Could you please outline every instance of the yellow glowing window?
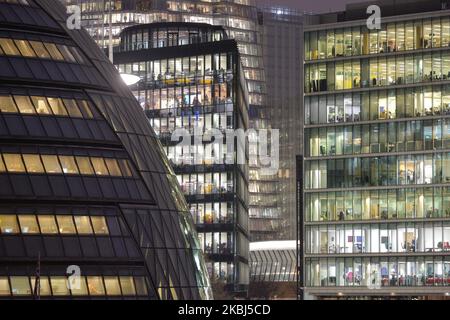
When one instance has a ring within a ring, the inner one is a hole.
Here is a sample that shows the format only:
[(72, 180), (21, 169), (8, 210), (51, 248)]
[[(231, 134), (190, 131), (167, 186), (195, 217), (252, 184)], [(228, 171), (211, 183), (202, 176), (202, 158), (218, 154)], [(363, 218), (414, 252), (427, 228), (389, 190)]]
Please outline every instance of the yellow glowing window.
[(63, 172), (67, 174), (79, 174), (78, 169), (76, 165), (75, 160), (73, 156), (59, 156), (60, 162), (63, 169)]
[(54, 296), (64, 296), (69, 295), (69, 291), (67, 283), (67, 279), (64, 277), (51, 277), (50, 281), (51, 283), (52, 291)]
[(109, 233), (108, 227), (107, 226), (105, 217), (101, 216), (92, 216), (91, 219), (92, 224), (94, 232), (97, 235), (105, 235)]
[(58, 48), (61, 53), (64, 57), (66, 61), (75, 63), (77, 62), (76, 60), (70, 51), (67, 46), (63, 45), (57, 45)]
[(132, 176), (132, 172), (129, 166), (128, 160), (122, 159), (118, 160), (120, 161), (123, 174), (127, 177), (131, 177)]
[(116, 159), (112, 159), (107, 158), (105, 161), (108, 169), (111, 176), (120, 176), (122, 175), (117, 161)]
[(109, 276), (105, 276), (104, 279), (106, 290), (106, 294), (109, 296), (119, 296), (121, 295), (121, 291), (118, 278), (116, 277)]
[(11, 285), (11, 291), (13, 295), (21, 296), (22, 295), (30, 295), (31, 293), (31, 289), (29, 279), (28, 277), (18, 276), (12, 276), (14, 277), (10, 277)]
[(17, 113), (17, 109), (15, 104), (11, 96), (0, 96), (0, 111), (3, 112), (8, 112)]
[(57, 216), (57, 220), (59, 228), (59, 232), (62, 234), (76, 234), (76, 231), (75, 226), (73, 221), (72, 216)]
[(57, 234), (58, 232), (58, 228), (55, 219), (55, 217), (51, 215), (39, 215), (38, 218), (39, 224), (42, 234)]
[(39, 155), (36, 155), (24, 154), (23, 157), (28, 174), (29, 173), (44, 173), (45, 171), (41, 161)]
[(90, 106), (87, 101), (83, 100), (79, 101), (78, 100), (78, 104), (81, 111), (84, 112), (84, 113), (87, 118), (94, 118), (93, 114), (91, 110)]
[(6, 168), (1, 157), (0, 158), (0, 172), (6, 172)]
[(48, 173), (55, 173), (59, 174), (62, 173), (61, 167), (59, 163), (58, 158), (56, 155), (42, 155), (42, 160), (44, 164), (45, 170)]
[(78, 117), (83, 118), (82, 113), (81, 113), (75, 100), (71, 99), (65, 99), (63, 100), (69, 115), (73, 117)]
[(24, 234), (39, 234), (39, 229), (38, 224), (36, 218), (36, 216), (32, 215), (20, 215), (18, 216), (21, 232)]
[(52, 110), (55, 115), (61, 115), (66, 116), (68, 115), (63, 103), (61, 99), (57, 98), (48, 98), (48, 101)]
[(12, 173), (19, 172), (25, 172), (25, 167), (22, 161), (22, 159), (20, 155), (16, 154), (3, 154), (3, 156), (7, 170)]
[(80, 172), (83, 175), (94, 175), (94, 171), (88, 157), (76, 157), (76, 161), (78, 165)]
[(108, 171), (103, 158), (91, 158), (92, 163), (96, 174), (99, 175), (108, 175)]
[(74, 218), (77, 230), (79, 234), (93, 234), (93, 231), (91, 226), (89, 217), (87, 216), (75, 216)]
[(19, 96), (15, 95), (14, 98), (15, 101), (20, 113), (29, 114), (34, 114), (35, 112), (35, 110), (33, 105), (31, 102), (30, 98), (27, 96)]
[[(42, 296), (49, 296), (51, 295), (50, 284), (48, 277), (44, 276), (41, 276), (39, 279), (39, 286), (40, 290), (39, 295)], [(36, 277), (31, 277), (30, 279), (33, 292), (35, 291), (36, 281)]]
[(133, 278), (129, 276), (121, 276), (120, 278), (120, 282), (122, 290), (123, 295), (126, 296), (131, 296), (136, 295), (136, 292), (133, 280)]
[(47, 99), (44, 97), (32, 96), (34, 97), (31, 97), (33, 103), (38, 114), (52, 114), (52, 112), (48, 103)]
[(50, 59), (50, 55), (49, 53), (42, 42), (34, 41), (30, 41), (30, 44), (36, 53), (39, 58)]
[(105, 295), (105, 289), (103, 283), (102, 277), (96, 276), (88, 276), (87, 279), (88, 286), (90, 295), (98, 296), (101, 295)]
[(11, 39), (1, 38), (0, 39), (0, 46), (6, 55), (12, 55), (19, 56), (20, 54), (19, 50), (16, 47), (14, 43)]
[(9, 296), (10, 294), (10, 292), (9, 281), (7, 277), (0, 277), (0, 296)]
[(83, 276), (82, 276), (78, 278), (69, 278), (69, 282), (72, 294), (72, 295), (81, 296), (86, 296), (88, 295), (88, 291), (86, 283), (86, 278)]
[(20, 230), (15, 215), (0, 215), (0, 229), (3, 234), (16, 234), (20, 233)]
[(31, 46), (27, 40), (14, 40), (14, 41), (22, 56), (27, 57), (36, 57), (36, 55), (33, 50)]
[(58, 49), (55, 44), (51, 43), (44, 43), (45, 46), (47, 50), (52, 58), (52, 59), (61, 61), (65, 59), (64, 58)]

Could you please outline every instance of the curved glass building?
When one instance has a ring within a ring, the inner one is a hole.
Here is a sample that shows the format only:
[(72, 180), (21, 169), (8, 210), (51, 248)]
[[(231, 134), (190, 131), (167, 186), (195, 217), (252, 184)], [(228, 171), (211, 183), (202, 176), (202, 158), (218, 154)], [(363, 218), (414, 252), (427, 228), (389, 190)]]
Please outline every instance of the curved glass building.
[(172, 170), (158, 140), (135, 99), (114, 68), (85, 31), (67, 30), (65, 8), (53, 0), (26, 0), (8, 1), (0, 0), (0, 298), (65, 298), (204, 299), (211, 298), (206, 269), (188, 208)]

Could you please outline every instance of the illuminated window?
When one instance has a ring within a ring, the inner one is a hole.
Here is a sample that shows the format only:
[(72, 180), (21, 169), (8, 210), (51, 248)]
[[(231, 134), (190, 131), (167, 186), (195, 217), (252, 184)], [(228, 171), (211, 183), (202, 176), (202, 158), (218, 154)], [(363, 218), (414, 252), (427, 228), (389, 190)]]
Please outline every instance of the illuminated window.
[(0, 172), (6, 172), (6, 168), (1, 157), (0, 158)]
[(78, 169), (76, 165), (74, 157), (70, 156), (59, 156), (59, 159), (64, 173), (69, 174), (78, 174)]
[(58, 161), (58, 157), (54, 155), (42, 155), (42, 160), (44, 164), (45, 170), (48, 173), (58, 173), (58, 174), (62, 173), (62, 171), (60, 165)]
[(96, 174), (99, 175), (108, 175), (107, 167), (106, 166), (103, 158), (91, 158), (92, 163)]
[(76, 234), (76, 231), (75, 226), (73, 221), (72, 216), (57, 216), (57, 220), (59, 228), (59, 232), (62, 234)]
[(87, 101), (83, 100), (79, 100), (78, 103), (80, 110), (84, 113), (87, 118), (94, 118), (93, 114), (91, 110), (91, 108)]
[(77, 229), (79, 234), (93, 234), (93, 231), (90, 222), (90, 220), (88, 216), (75, 216), (74, 218), (76, 226)]
[[(48, 277), (44, 276), (41, 276), (39, 279), (39, 286), (40, 290), (39, 295), (42, 296), (50, 296), (51, 294), (50, 283)], [(33, 294), (35, 291), (36, 281), (36, 277), (30, 277)]]
[(129, 166), (128, 160), (122, 159), (118, 160), (120, 161), (122, 171), (126, 177), (130, 177), (132, 176), (132, 172)]
[(104, 279), (106, 290), (107, 295), (110, 296), (119, 296), (121, 295), (121, 291), (118, 278), (116, 277), (109, 276), (105, 276)]
[(77, 48), (73, 47), (69, 47), (70, 50), (73, 55), (77, 60), (78, 62), (83, 64), (85, 63), (84, 59), (80, 53), (78, 52)]
[(70, 116), (74, 117), (78, 117), (83, 118), (82, 113), (81, 113), (75, 100), (71, 99), (64, 99), (64, 103)]
[(10, 294), (10, 292), (9, 281), (7, 277), (0, 277), (0, 296), (9, 296)]
[(61, 53), (64, 57), (65, 61), (72, 62), (72, 63), (76, 63), (77, 62), (76, 60), (67, 46), (63, 45), (57, 45), (58, 48)]
[(39, 234), (39, 229), (37, 221), (35, 216), (33, 215), (19, 215), (18, 217), (21, 230), (22, 234)]
[(52, 58), (52, 59), (61, 61), (65, 59), (64, 58), (58, 49), (55, 44), (51, 43), (44, 43), (45, 46), (49, 53)]
[(42, 233), (45, 234), (57, 234), (58, 232), (58, 228), (55, 219), (55, 217), (51, 215), (39, 215), (38, 218), (40, 228)]
[(22, 56), (27, 57), (34, 57), (36, 56), (28, 41), (24, 40), (14, 40), (14, 41)]
[(28, 174), (29, 173), (43, 173), (45, 172), (39, 155), (24, 154), (23, 157)]
[(92, 216), (91, 219), (94, 231), (95, 234), (99, 234), (102, 235), (107, 234), (109, 233), (105, 218), (106, 217), (98, 216)]
[(17, 113), (17, 109), (15, 104), (11, 96), (0, 96), (0, 111), (2, 112), (6, 112)]
[(129, 276), (120, 276), (120, 282), (122, 290), (123, 295), (125, 296), (129, 296), (136, 295), (136, 292), (133, 280), (133, 278)]
[(55, 115), (60, 115), (67, 116), (68, 114), (61, 99), (57, 98), (48, 98), (48, 101), (52, 110)]
[(25, 172), (25, 167), (22, 161), (22, 159), (20, 155), (14, 154), (3, 154), (3, 156), (5, 163), (8, 172)]
[(108, 169), (111, 176), (120, 176), (122, 175), (117, 161), (116, 159), (112, 159), (107, 158), (105, 161)]
[(88, 291), (86, 283), (86, 279), (84, 276), (80, 276), (82, 277), (71, 279), (70, 277), (69, 280), (70, 287), (72, 294), (72, 295), (81, 296), (86, 296), (88, 295)]
[(36, 41), (30, 41), (30, 43), (36, 53), (39, 58), (48, 59), (50, 59), (50, 55), (45, 47), (43, 43)]
[(69, 291), (67, 284), (67, 279), (64, 277), (51, 277), (50, 281), (51, 283), (52, 291), (54, 296), (65, 296), (70, 294)]
[(92, 166), (88, 157), (76, 157), (76, 161), (77, 163), (81, 174), (86, 175), (93, 175), (94, 173)]
[(0, 46), (5, 54), (8, 55), (12, 55), (16, 56), (20, 55), (20, 53), (16, 47), (14, 43), (11, 39), (1, 38), (0, 39)]
[(147, 296), (148, 294), (147, 286), (144, 277), (137, 277), (134, 279), (135, 281), (137, 295), (142, 296)]
[(46, 98), (44, 97), (40, 97), (34, 96), (32, 97), (31, 98), (33, 103), (38, 114), (52, 114), (51, 110)]
[(15, 101), (20, 113), (29, 114), (34, 114), (35, 112), (34, 108), (29, 97), (25, 96), (14, 96)]
[(96, 276), (88, 276), (87, 279), (88, 286), (90, 295), (98, 296), (101, 295), (105, 295), (105, 289), (103, 284), (102, 277)]
[(25, 295), (31, 295), (31, 289), (28, 277), (18, 276), (12, 276), (11, 278), (10, 276), (12, 294), (16, 296)]
[(11, 234), (16, 234), (20, 232), (17, 221), (15, 215), (0, 215), (0, 229), (2, 233)]

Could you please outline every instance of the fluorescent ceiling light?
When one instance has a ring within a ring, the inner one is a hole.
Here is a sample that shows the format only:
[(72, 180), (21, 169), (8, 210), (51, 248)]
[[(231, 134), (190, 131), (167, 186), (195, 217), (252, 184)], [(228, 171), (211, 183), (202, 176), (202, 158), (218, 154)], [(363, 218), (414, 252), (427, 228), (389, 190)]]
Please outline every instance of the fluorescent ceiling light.
[(127, 86), (129, 86), (133, 85), (137, 83), (141, 80), (138, 76), (130, 74), (121, 74), (122, 79)]

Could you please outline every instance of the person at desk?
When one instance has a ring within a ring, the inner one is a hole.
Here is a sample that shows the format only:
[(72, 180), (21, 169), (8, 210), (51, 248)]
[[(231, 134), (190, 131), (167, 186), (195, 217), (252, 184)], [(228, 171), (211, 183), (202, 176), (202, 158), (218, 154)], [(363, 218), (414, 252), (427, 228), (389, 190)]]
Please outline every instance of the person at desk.
[(342, 210), (339, 214), (339, 221), (344, 221), (345, 219), (345, 215), (343, 211)]

